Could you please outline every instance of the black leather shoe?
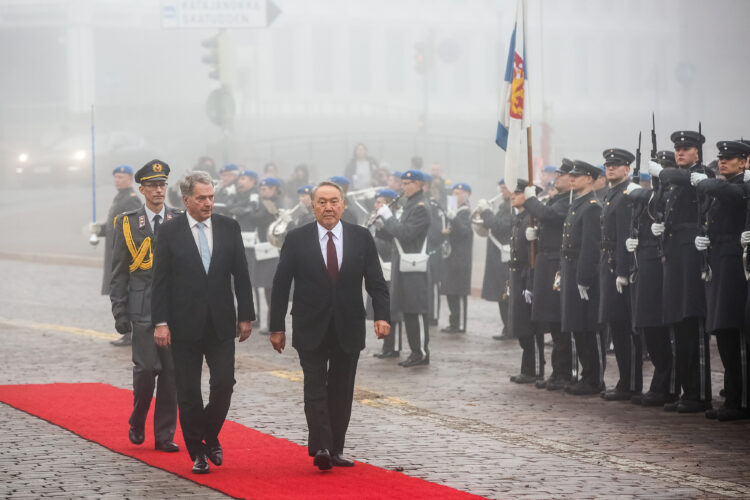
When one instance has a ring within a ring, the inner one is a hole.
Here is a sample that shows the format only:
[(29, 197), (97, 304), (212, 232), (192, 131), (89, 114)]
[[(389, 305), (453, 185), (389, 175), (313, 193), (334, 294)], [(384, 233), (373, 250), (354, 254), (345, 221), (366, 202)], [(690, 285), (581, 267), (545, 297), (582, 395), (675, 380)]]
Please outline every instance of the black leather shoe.
[(718, 410), (713, 408), (711, 408), (705, 411), (705, 416), (707, 419), (716, 420), (718, 416)]
[(411, 358), (402, 364), (403, 363), (398, 363), (405, 368), (417, 366), (429, 365), (429, 356), (424, 357), (419, 357)]
[(210, 471), (210, 467), (207, 460), (207, 456), (203, 453), (199, 453), (196, 457), (192, 469), (192, 473), (197, 474), (208, 474)]
[(405, 360), (399, 362), (398, 365), (401, 366), (405, 366), (407, 362), (408, 363), (411, 362), (416, 359), (420, 359), (414, 355), (412, 354)]
[(207, 446), (207, 450), (206, 455), (209, 460), (214, 464), (218, 466), (222, 465), (223, 461), (223, 448), (219, 445), (214, 446)]
[(722, 406), (716, 412), (718, 421), (728, 421), (750, 419), (750, 410), (744, 409), (733, 408), (729, 408)]
[(510, 377), (510, 381), (520, 384), (529, 384), (536, 383), (539, 379), (537, 377), (523, 374), (521, 374)]
[(333, 466), (340, 467), (353, 467), (355, 464), (353, 460), (348, 459), (344, 457), (339, 453), (334, 453), (331, 457), (331, 462)]
[(373, 354), (374, 357), (380, 359), (392, 358), (396, 358), (400, 357), (400, 352), (398, 351), (389, 351), (385, 352), (377, 353)]
[(544, 379), (540, 380), (537, 380), (535, 384), (535, 387), (538, 389), (545, 389), (547, 385), (548, 380), (542, 380)]
[(166, 452), (179, 452), (179, 446), (175, 443), (170, 440), (168, 441), (159, 441), (155, 442), (155, 449)]
[(633, 404), (638, 405), (642, 405), (643, 397), (644, 397), (643, 393), (636, 393), (630, 398), (630, 402)]
[(547, 380), (546, 389), (552, 391), (565, 389), (570, 383), (570, 381), (558, 378), (551, 378)]
[(668, 403), (672, 403), (677, 400), (677, 396), (673, 395), (660, 393), (651, 391), (647, 391), (643, 396), (641, 402), (642, 406), (651, 407), (662, 406)]
[(313, 465), (318, 467), (320, 471), (321, 470), (330, 470), (332, 467), (332, 459), (330, 454), (327, 449), (323, 449), (318, 451), (315, 455)]
[(458, 327), (452, 326), (448, 326), (443, 328), (439, 331), (446, 333), (456, 333), (460, 332), (460, 329)]
[(110, 342), (111, 346), (112, 345), (120, 347), (133, 345), (132, 344), (132, 333), (128, 333), (124, 334), (118, 339)]
[(606, 389), (602, 386), (598, 386), (595, 384), (582, 380), (572, 384), (567, 385), (565, 389), (566, 392), (573, 395), (592, 395), (599, 394)]
[(130, 441), (134, 444), (139, 445), (143, 443), (145, 439), (145, 434), (143, 428), (138, 428), (131, 426), (129, 432), (128, 436)]
[(678, 405), (680, 401), (678, 400), (674, 400), (676, 401), (671, 401), (666, 403), (663, 405), (664, 411), (671, 412), (676, 412), (677, 410)]
[(704, 412), (712, 407), (711, 401), (689, 400), (680, 400), (677, 405), (676, 410), (679, 413), (695, 413)]
[(624, 391), (616, 388), (603, 392), (601, 395), (602, 398), (607, 401), (630, 401), (631, 399), (636, 393), (629, 391)]
[(503, 335), (496, 335), (491, 337), (495, 340), (505, 341), (510, 340), (514, 340), (514, 337), (511, 336), (506, 334), (501, 334)]

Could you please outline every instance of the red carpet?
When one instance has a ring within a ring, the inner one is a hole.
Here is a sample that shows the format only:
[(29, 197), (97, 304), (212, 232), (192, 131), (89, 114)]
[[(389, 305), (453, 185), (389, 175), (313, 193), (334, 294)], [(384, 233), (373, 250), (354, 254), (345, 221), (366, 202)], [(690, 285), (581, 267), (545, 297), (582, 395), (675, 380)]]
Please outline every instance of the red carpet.
[(401, 498), (459, 499), (480, 498), (451, 488), (358, 462), (354, 468), (336, 468), (326, 473), (314, 468), (305, 448), (286, 440), (273, 437), (230, 421), (226, 422), (220, 435), (224, 453), (224, 465), (219, 467), (211, 465), (211, 473), (207, 475), (194, 475), (190, 471), (192, 465), (186, 453), (179, 428), (174, 440), (182, 446), (179, 453), (156, 452), (153, 448), (153, 426), (150, 415), (146, 426), (147, 440), (143, 445), (135, 446), (127, 439), (128, 421), (132, 403), (132, 392), (108, 385), (92, 383), (86, 384), (11, 385), (0, 386), (0, 400), (18, 409), (39, 417), (112, 450), (236, 497), (247, 498), (344, 498), (348, 499)]

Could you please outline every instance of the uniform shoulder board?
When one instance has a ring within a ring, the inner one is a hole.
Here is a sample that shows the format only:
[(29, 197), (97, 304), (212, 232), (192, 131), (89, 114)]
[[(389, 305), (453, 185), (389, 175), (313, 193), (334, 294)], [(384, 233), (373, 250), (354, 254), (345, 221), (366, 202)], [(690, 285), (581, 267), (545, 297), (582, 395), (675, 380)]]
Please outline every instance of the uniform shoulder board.
[(141, 209), (139, 208), (137, 209), (135, 209), (128, 211), (122, 213), (121, 216), (133, 215)]
[(598, 204), (598, 201), (596, 199), (592, 199), (591, 201), (590, 199), (590, 204)]
[(417, 206), (424, 206), (424, 202), (419, 202), (418, 201)]
[(131, 192), (129, 196), (133, 197), (138, 195), (135, 193), (137, 192)]

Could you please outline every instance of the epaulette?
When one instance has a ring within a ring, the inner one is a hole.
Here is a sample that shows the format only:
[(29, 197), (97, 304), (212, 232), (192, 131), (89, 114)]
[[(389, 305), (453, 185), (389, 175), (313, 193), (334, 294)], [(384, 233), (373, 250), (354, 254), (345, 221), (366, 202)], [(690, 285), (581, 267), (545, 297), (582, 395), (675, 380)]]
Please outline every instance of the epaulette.
[(593, 204), (597, 204), (598, 202), (598, 200), (594, 199), (590, 200), (590, 203)]
[(424, 202), (419, 202), (418, 201), (417, 206), (424, 206)]
[(136, 192), (131, 192), (130, 195), (132, 197), (137, 196)]

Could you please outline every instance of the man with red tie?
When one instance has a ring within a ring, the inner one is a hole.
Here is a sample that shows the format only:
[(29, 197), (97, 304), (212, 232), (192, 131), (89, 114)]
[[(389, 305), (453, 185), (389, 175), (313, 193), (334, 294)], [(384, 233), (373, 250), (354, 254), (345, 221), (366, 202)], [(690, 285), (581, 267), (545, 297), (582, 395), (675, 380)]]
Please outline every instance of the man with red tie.
[(292, 307), (293, 346), (297, 350), (304, 376), (304, 392), (305, 412), (309, 430), (308, 451), (319, 470), (328, 470), (333, 466), (352, 467), (354, 462), (342, 456), (346, 432), (350, 419), (356, 370), (360, 352), (365, 346), (365, 309), (361, 293), (363, 280), (366, 290), (371, 297), (374, 311), (374, 330), (379, 339), (390, 333), (389, 290), (383, 276), (374, 240), (366, 228), (340, 221), (346, 206), (343, 190), (334, 182), (324, 181), (310, 193), (316, 221), (290, 231), (285, 239), (274, 279), (271, 305), (270, 340), (275, 350), (281, 353), (286, 345), (285, 321), (291, 284), (294, 280)]

